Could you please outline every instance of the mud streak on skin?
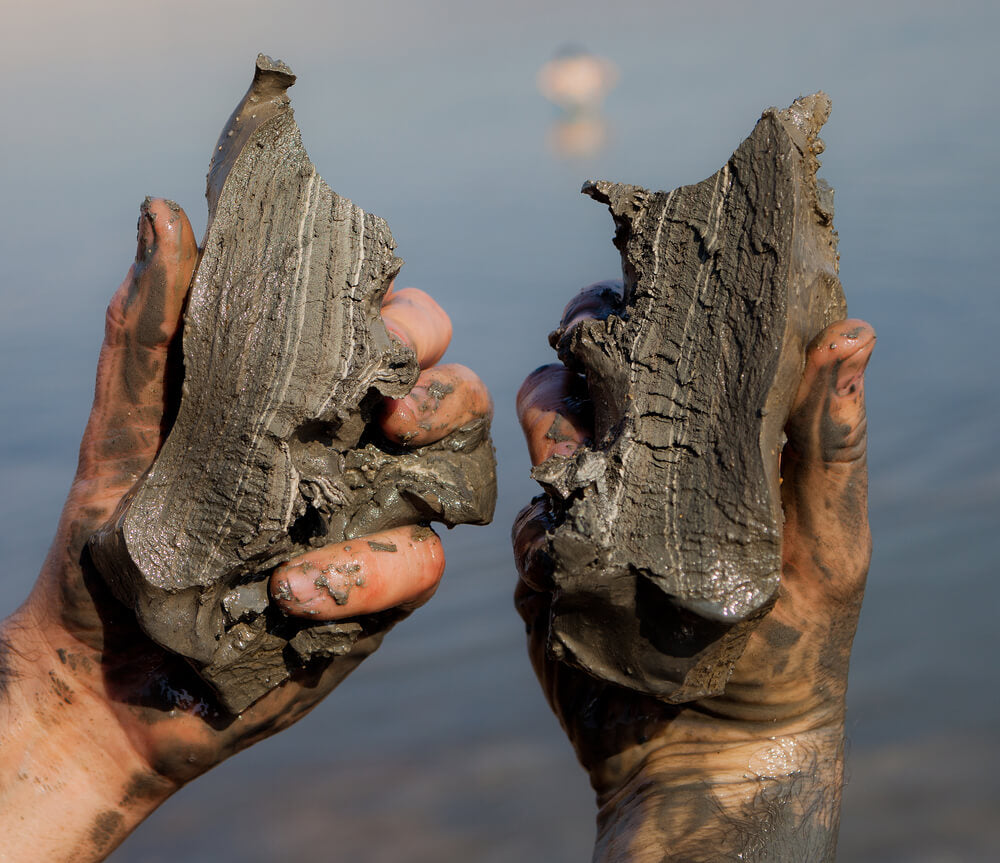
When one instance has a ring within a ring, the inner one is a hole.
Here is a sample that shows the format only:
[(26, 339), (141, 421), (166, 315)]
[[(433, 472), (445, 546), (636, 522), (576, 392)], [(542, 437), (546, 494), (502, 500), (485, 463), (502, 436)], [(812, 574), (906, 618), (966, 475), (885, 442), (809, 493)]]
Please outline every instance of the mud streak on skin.
[(94, 821), (90, 833), (90, 838), (95, 850), (100, 853), (113, 844), (124, 825), (124, 816), (116, 810), (106, 810), (98, 815)]

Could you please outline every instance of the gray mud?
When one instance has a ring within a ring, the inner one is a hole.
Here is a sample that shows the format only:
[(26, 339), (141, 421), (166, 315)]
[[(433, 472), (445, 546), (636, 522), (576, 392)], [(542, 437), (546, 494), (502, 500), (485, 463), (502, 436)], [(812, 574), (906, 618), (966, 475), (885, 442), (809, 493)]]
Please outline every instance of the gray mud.
[(556, 330), (550, 338), (563, 363), (585, 376), (594, 409), (595, 440), (570, 458), (552, 457), (532, 472), (548, 493), (558, 525), (550, 534), (548, 551), (555, 571), (549, 651), (597, 676), (677, 703), (720, 693), (754, 626), (775, 602), (780, 577), (782, 521), (778, 473), (784, 426), (803, 369), (806, 345), (827, 325), (846, 316), (846, 306), (839, 280), (831, 188), (815, 178), (823, 146), (817, 134), (830, 113), (830, 100), (822, 93), (798, 100), (787, 111), (769, 109), (722, 169), (701, 183), (655, 194), (637, 186), (601, 182), (585, 184), (583, 192), (608, 205), (616, 224), (615, 244), (623, 256), (624, 296), (608, 296), (604, 315)]
[(308, 662), (332, 662), (361, 638), (380, 638), (399, 615), (372, 615), (334, 626), (295, 622), (268, 606), (267, 578), (272, 567), (305, 550), (409, 524), (488, 523), (496, 498), (495, 463), (487, 419), (476, 420), (436, 444), (410, 451), (385, 442), (370, 425), (382, 396), (401, 397), (410, 391), (420, 371), (413, 351), (390, 338), (379, 314), (384, 294), (401, 265), (387, 224), (329, 189), (305, 154), (286, 91), (296, 79), (287, 66), (260, 56), (252, 84), (221, 133), (208, 173), (209, 221), (186, 312), (183, 334), (184, 385), (176, 420), (153, 466), (91, 543), (93, 558), (118, 598), (134, 610), (145, 632), (161, 645), (188, 658), (230, 711), (239, 712)]

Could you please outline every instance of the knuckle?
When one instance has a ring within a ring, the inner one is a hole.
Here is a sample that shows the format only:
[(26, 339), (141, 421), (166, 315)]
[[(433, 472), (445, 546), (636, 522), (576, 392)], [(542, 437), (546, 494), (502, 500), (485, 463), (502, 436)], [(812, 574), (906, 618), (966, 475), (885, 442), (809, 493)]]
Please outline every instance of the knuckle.
[(846, 464), (857, 463), (865, 458), (867, 446), (867, 418), (862, 406), (860, 416), (852, 422), (838, 423), (831, 417), (826, 416), (821, 424), (820, 433), (820, 447), (822, 460), (828, 464)]

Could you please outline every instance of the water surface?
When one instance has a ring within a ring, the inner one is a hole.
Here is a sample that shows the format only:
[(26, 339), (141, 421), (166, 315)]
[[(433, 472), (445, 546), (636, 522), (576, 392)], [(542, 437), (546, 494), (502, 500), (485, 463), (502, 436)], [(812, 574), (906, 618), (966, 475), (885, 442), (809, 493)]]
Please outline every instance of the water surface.
[[(842, 270), (852, 315), (872, 320), (881, 336), (868, 378), (875, 557), (853, 661), (849, 719), (850, 753), (840, 857), (854, 861), (988, 861), (1000, 856), (995, 763), (1000, 747), (995, 611), (1000, 601), (993, 543), (1000, 523), (1000, 402), (994, 329), (1000, 307), (996, 273), (997, 72), (992, 57), (1000, 16), (994, 3), (702, 3), (509, 2), (490, 6), (456, 2), (285, 3), (242, 2), (141, 4), (100, 2), (4, 6), (0, 247), (0, 526), (0, 613), (12, 611), (31, 587), (69, 482), (90, 396), (105, 303), (129, 266), (138, 204), (147, 193), (174, 197), (188, 209), (199, 234), (204, 225), (203, 180), (212, 142), (247, 83), (258, 50), (283, 58), (301, 77), (291, 94), (310, 156), (333, 188), (388, 219), (406, 261), (402, 281), (431, 290), (452, 315), (457, 332), (448, 358), (475, 366), (495, 393), (501, 494), (496, 523), (486, 529), (458, 529), (446, 537), (449, 570), (436, 600), (393, 633), (382, 650), (296, 729), (254, 748), (178, 794), (114, 855), (115, 861), (304, 860), (322, 857), (363, 861), (586, 860), (593, 830), (590, 790), (531, 676), (509, 595), (514, 582), (507, 535), (513, 514), (534, 492), (510, 406), (523, 374), (551, 358), (544, 339), (567, 298), (581, 285), (619, 272), (607, 211), (577, 193), (583, 179), (608, 178), (662, 189), (699, 180), (718, 169), (764, 109), (823, 88), (834, 101), (822, 174), (836, 187)], [(534, 89), (535, 70), (566, 42), (580, 43), (616, 62), (622, 79), (605, 104), (611, 144), (590, 159), (562, 159), (545, 145), (555, 112)]]

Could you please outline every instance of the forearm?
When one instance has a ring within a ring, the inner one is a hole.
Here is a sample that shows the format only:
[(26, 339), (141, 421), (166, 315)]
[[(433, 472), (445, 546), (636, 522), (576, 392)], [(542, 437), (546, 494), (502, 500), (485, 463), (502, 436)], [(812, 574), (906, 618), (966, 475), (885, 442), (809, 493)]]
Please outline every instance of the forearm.
[(593, 859), (595, 863), (683, 861), (690, 863), (717, 863), (721, 861), (770, 861), (776, 863), (824, 863), (835, 859), (843, 770), (843, 725), (837, 722), (818, 730), (748, 742), (717, 744), (695, 743), (677, 744), (652, 751), (617, 789), (599, 798), (598, 833)]
[(0, 862), (13, 863), (20, 861), (100, 861), (113, 849), (176, 788), (141, 765), (142, 761), (118, 726), (113, 714), (73, 677), (50, 644), (24, 624), (23, 610), (0, 624), (6, 685), (0, 692), (0, 840)]

